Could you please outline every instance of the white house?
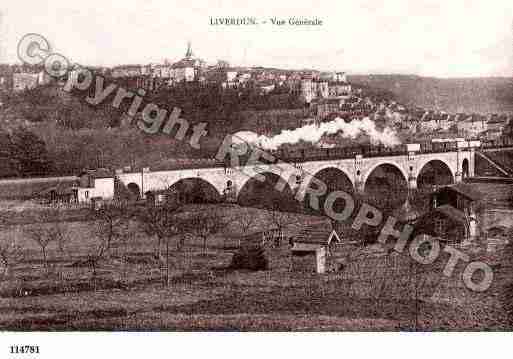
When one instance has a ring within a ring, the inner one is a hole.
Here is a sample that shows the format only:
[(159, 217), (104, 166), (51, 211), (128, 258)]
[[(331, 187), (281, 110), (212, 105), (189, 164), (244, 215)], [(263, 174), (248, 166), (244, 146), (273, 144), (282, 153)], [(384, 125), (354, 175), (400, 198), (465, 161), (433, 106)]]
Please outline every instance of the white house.
[(114, 198), (114, 176), (109, 170), (98, 170), (96, 171), (83, 171), (80, 175), (77, 198), (79, 203), (89, 203), (91, 199), (100, 197), (108, 200)]
[(483, 117), (482, 120), (476, 116), (471, 116), (466, 119), (457, 122), (457, 127), (459, 132), (464, 132), (471, 136), (476, 136), (480, 133), (487, 130), (487, 124)]

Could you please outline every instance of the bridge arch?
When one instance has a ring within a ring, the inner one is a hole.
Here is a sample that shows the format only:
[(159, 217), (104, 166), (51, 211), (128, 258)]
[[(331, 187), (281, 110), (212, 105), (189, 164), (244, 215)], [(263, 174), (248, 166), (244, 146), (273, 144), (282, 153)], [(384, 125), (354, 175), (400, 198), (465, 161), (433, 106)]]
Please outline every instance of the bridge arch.
[(324, 163), (326, 164), (305, 169), (312, 175), (317, 178), (319, 174), (328, 170), (335, 170), (339, 172), (341, 174), (350, 182), (352, 187), (354, 188), (355, 186), (354, 175), (350, 170), (339, 163)]
[[(320, 181), (326, 185), (327, 190), (325, 194), (317, 197), (319, 202), (319, 207), (322, 213), (324, 210), (324, 206), (326, 199), (330, 193), (337, 191), (345, 192), (352, 195), (355, 191), (354, 181), (348, 173), (336, 165), (326, 165), (317, 170), (309, 179), (308, 188), (313, 185), (313, 188), (317, 187), (313, 184), (314, 178), (319, 181)], [(340, 198), (333, 203), (332, 209), (336, 212), (342, 212), (345, 207), (344, 199)], [(305, 193), (303, 201), (305, 209), (314, 211), (309, 204), (311, 199), (309, 193)]]
[(387, 161), (376, 164), (368, 170), (362, 180), (363, 188), (362, 195), (365, 201), (383, 210), (392, 210), (398, 207), (405, 202), (408, 196), (408, 175), (404, 168), (396, 163)]
[[(299, 204), (294, 197), (294, 193), (290, 185), (282, 177), (275, 173), (271, 172), (263, 172), (256, 175), (249, 177), (242, 185), (237, 194), (237, 203), (242, 206), (257, 207), (269, 209), (278, 209), (284, 211), (295, 211), (299, 209)], [(284, 185), (281, 191), (276, 189), (276, 185), (278, 181), (282, 181)], [(264, 181), (261, 181), (259, 176), (264, 176)]]
[(371, 166), (364, 174), (362, 178), (362, 185), (364, 190), (365, 188), (368, 180), (375, 170), (381, 167), (395, 168), (398, 172), (396, 173), (400, 173), (407, 184), (408, 176), (408, 174), (406, 170), (400, 165), (397, 163), (389, 161), (382, 161)]
[(183, 204), (190, 203), (215, 203), (221, 201), (221, 195), (215, 186), (205, 179), (198, 177), (188, 177), (177, 180), (167, 188), (176, 195), (175, 200)]
[(432, 188), (432, 186), (442, 185), (446, 185), (451, 184), (455, 182), (455, 172), (447, 162), (441, 159), (434, 158), (427, 161), (421, 165), (418, 170), (417, 177), (416, 175), (417, 188), (421, 189), (426, 188)]

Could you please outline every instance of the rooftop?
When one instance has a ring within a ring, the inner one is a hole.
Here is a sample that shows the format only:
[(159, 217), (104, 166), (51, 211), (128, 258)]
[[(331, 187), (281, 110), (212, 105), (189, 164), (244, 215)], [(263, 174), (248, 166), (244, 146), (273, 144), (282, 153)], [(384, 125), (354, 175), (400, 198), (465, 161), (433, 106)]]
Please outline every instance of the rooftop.
[(309, 225), (305, 228), (301, 229), (297, 234), (293, 236), (295, 243), (303, 243), (321, 245), (328, 245), (335, 241), (339, 241), (338, 236), (332, 235), (333, 230), (332, 230), (331, 226), (326, 225), (326, 222), (320, 222)]
[(104, 168), (98, 168), (100, 169), (90, 170), (84, 170), (80, 172), (79, 176), (86, 174), (93, 176), (95, 178), (111, 178), (114, 176), (114, 172), (112, 170)]
[(482, 193), (476, 190), (469, 185), (464, 183), (459, 183), (457, 184), (443, 187), (437, 190), (435, 193), (438, 193), (446, 191), (451, 191), (456, 192), (461, 195), (473, 201), (475, 201), (479, 200), (483, 197)]
[(455, 208), (450, 205), (443, 205), (441, 206), (436, 208), (432, 211), (430, 213), (426, 214), (428, 216), (435, 212), (441, 213), (445, 216), (454, 220), (461, 223), (466, 224), (467, 220), (465, 214), (461, 211)]

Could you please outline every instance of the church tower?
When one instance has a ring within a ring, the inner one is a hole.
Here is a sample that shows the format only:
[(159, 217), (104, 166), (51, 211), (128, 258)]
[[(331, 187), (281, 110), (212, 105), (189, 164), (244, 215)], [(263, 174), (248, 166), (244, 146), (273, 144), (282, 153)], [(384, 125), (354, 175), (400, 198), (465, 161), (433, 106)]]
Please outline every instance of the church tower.
[(191, 43), (189, 40), (188, 43), (186, 44), (188, 44), (186, 53), (185, 57), (189, 59), (193, 57), (192, 46), (191, 48)]

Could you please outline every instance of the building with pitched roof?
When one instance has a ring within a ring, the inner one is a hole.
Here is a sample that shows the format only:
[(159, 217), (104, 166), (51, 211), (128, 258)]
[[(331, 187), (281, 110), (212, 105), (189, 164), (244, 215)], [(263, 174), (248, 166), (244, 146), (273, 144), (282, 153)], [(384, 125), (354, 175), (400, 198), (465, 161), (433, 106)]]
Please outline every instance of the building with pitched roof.
[(174, 81), (180, 82), (184, 81), (189, 82), (199, 79), (202, 70), (205, 66), (205, 62), (201, 59), (194, 56), (192, 49), (191, 43), (188, 42), (186, 53), (184, 58), (175, 63), (171, 65), (171, 76)]
[(77, 201), (80, 203), (86, 203), (90, 202), (92, 198), (101, 197), (105, 199), (112, 197), (112, 190), (114, 187), (114, 177), (112, 171), (105, 169), (99, 169), (95, 170), (84, 170), (79, 175), (79, 185), (77, 189)]
[(426, 234), (441, 238), (449, 242), (454, 242), (458, 243), (468, 239), (472, 239), (479, 235), (480, 229), (481, 217), (479, 211), (479, 203), (483, 195), (467, 184), (459, 183), (458, 184), (442, 187), (433, 193), (431, 197), (431, 206), (432, 210), (420, 217), (415, 223), (415, 229), (413, 235), (420, 234)]

